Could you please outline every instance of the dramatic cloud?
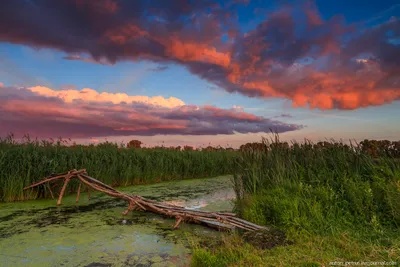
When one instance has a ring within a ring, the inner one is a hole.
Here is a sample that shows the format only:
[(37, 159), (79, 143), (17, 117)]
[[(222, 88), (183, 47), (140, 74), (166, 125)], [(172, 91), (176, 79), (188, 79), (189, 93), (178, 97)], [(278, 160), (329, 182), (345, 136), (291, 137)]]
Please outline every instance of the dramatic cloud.
[(12, 132), (17, 136), (28, 134), (44, 138), (60, 136), (64, 138), (72, 137), (77, 138), (136, 135), (149, 136), (161, 134), (200, 135), (231, 134), (236, 133), (255, 133), (275, 131), (280, 133), (302, 129), (300, 125), (289, 124), (256, 116), (245, 112), (232, 109), (226, 110), (211, 106), (198, 107), (184, 104), (184, 102), (176, 98), (164, 98), (160, 96), (153, 97), (141, 96), (129, 96), (125, 94), (99, 93), (94, 90), (86, 88), (81, 90), (62, 90), (58, 91), (39, 86), (28, 88), (23, 88), (0, 86), (0, 137)]
[(364, 25), (347, 25), (339, 15), (326, 20), (321, 17), (316, 6), (309, 1), (298, 1), (266, 13), (266, 19), (255, 28), (243, 34), (238, 26), (239, 8), (251, 1), (226, 1), (222, 3), (209, 0), (152, 1), (148, 0), (127, 1), (107, 0), (92, 1), (88, 0), (31, 1), (0, 1), (0, 41), (61, 50), (71, 55), (86, 54), (92, 59), (68, 55), (66, 59), (100, 62), (105, 59), (112, 64), (118, 61), (143, 59), (161, 63), (175, 63), (183, 65), (194, 74), (227, 91), (260, 98), (277, 97), (291, 99), (294, 106), (327, 109), (350, 109), (385, 104), (400, 99), (400, 45), (398, 41), (400, 37), (400, 20), (394, 17), (381, 24), (368, 27)]

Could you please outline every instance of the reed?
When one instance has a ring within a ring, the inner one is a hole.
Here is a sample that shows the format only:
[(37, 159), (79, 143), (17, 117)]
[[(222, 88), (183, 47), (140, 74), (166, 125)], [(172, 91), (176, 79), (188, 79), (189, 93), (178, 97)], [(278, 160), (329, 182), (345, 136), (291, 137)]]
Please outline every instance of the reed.
[(397, 159), (386, 156), (382, 156), (377, 159), (365, 152), (356, 144), (347, 145), (341, 142), (331, 142), (319, 147), (308, 141), (301, 144), (295, 143), (291, 145), (279, 142), (279, 138), (271, 140), (263, 139), (266, 148), (262, 151), (250, 149), (242, 152), (237, 161), (238, 169), (234, 176), (236, 192), (240, 186), (243, 193), (237, 197), (244, 203), (246, 199), (252, 199), (253, 203), (249, 206), (243, 204), (241, 211), (244, 217), (255, 220), (259, 223), (269, 223), (291, 227), (296, 227), (300, 230), (316, 232), (323, 232), (329, 229), (332, 230), (332, 225), (338, 225), (338, 219), (359, 225), (361, 223), (369, 225), (373, 220), (380, 224), (400, 226), (400, 164)]
[(354, 143), (349, 145), (334, 141), (316, 144), (308, 141), (290, 144), (278, 141), (280, 137), (276, 136), (261, 143), (245, 145), (236, 161), (236, 169), (234, 175), (234, 187), (237, 197), (235, 211), (241, 217), (256, 224), (276, 227), (286, 232), (288, 238), (295, 243), (288, 246), (279, 246), (268, 251), (246, 244), (240, 235), (229, 236), (218, 246), (207, 248), (197, 245), (193, 246), (192, 266), (328, 266), (331, 261), (343, 262), (350, 261), (400, 263), (400, 237), (399, 233), (400, 219), (400, 162), (398, 158), (398, 149), (388, 153), (373, 153), (365, 146)]
[[(174, 180), (209, 177), (231, 174), (233, 170), (233, 158), (238, 154), (235, 152), (222, 150), (218, 151), (181, 151), (158, 148), (148, 149), (130, 149), (108, 142), (97, 145), (84, 146), (80, 145), (66, 146), (62, 140), (53, 143), (35, 140), (26, 140), (22, 143), (18, 143), (12, 138), (0, 139), (0, 201), (14, 201), (38, 198), (37, 192), (23, 192), (23, 187), (52, 173), (61, 173), (67, 170), (84, 168), (95, 177), (109, 185), (116, 186), (124, 186)], [(71, 184), (71, 191), (76, 190), (77, 185)], [(45, 191), (47, 197), (50, 193)]]

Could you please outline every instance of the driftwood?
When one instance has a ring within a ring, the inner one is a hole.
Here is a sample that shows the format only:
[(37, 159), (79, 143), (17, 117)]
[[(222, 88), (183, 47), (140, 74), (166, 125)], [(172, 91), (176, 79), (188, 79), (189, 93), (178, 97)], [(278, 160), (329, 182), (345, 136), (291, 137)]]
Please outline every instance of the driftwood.
[(179, 206), (168, 204), (146, 199), (140, 196), (130, 195), (119, 191), (89, 176), (88, 175), (85, 169), (77, 170), (75, 169), (68, 172), (60, 174), (54, 174), (38, 182), (24, 188), (24, 190), (37, 187), (43, 187), (46, 183), (53, 199), (54, 197), (50, 184), (62, 180), (64, 181), (57, 201), (57, 205), (60, 205), (68, 184), (73, 179), (78, 179), (80, 183), (77, 191), (76, 202), (78, 202), (81, 190), (82, 190), (82, 185), (86, 185), (88, 193), (90, 188), (104, 193), (110, 196), (126, 200), (128, 202), (128, 206), (127, 210), (123, 212), (123, 215), (127, 215), (129, 211), (136, 210), (148, 211), (170, 217), (176, 218), (176, 222), (173, 228), (178, 228), (181, 222), (188, 222), (206, 225), (207, 226), (221, 230), (230, 230), (234, 228), (240, 228), (248, 231), (261, 230), (267, 230), (267, 228), (262, 226), (257, 225), (236, 217), (235, 214), (227, 212), (211, 212), (188, 209)]

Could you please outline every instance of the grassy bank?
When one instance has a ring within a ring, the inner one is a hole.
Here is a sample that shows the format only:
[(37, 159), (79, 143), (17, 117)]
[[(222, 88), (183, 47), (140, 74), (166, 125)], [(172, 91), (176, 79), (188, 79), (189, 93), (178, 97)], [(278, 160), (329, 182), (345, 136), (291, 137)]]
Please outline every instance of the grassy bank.
[[(61, 142), (55, 143), (28, 141), (22, 144), (15, 142), (11, 139), (2, 139), (0, 143), (0, 201), (13, 201), (37, 198), (37, 192), (23, 192), (23, 187), (52, 173), (59, 173), (75, 168), (86, 168), (90, 175), (112, 186), (123, 186), (181, 179), (210, 177), (222, 175), (231, 174), (233, 166), (233, 158), (238, 153), (230, 151), (182, 151), (163, 149), (127, 149), (111, 143), (105, 143), (94, 146), (65, 146)], [(73, 191), (77, 185), (73, 184), (68, 188)]]
[(274, 226), (285, 231), (289, 240), (294, 241), (292, 245), (276, 247), (270, 250), (263, 250), (243, 242), (243, 238), (239, 235), (227, 236), (220, 245), (207, 248), (194, 245), (193, 266), (328, 266), (330, 262), (369, 262), (373, 261), (400, 262), (400, 165), (398, 160), (385, 156), (373, 158), (358, 147), (347, 146), (339, 143), (333, 143), (317, 146), (310, 143), (298, 144), (291, 146), (277, 142), (269, 143), (265, 142), (261, 149), (249, 149), (242, 152), (238, 162), (239, 167), (235, 176), (235, 189), (237, 196), (237, 211), (243, 218), (259, 224)]

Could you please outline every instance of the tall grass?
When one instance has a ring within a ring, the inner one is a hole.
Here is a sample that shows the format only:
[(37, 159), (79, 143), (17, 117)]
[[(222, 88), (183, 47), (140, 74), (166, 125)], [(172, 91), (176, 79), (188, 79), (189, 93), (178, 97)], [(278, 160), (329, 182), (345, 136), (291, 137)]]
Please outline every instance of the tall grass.
[[(310, 232), (333, 232), (338, 225), (349, 224), (358, 225), (367, 224), (400, 226), (400, 162), (396, 159), (385, 157), (381, 157), (377, 160), (353, 145), (348, 146), (341, 143), (332, 143), (317, 147), (310, 142), (302, 144), (295, 143), (291, 146), (283, 145), (277, 139), (272, 142), (263, 139), (267, 149), (263, 151), (251, 149), (243, 152), (238, 160), (239, 169), (234, 177), (237, 194), (242, 191), (239, 195), (239, 209), (243, 216), (261, 223), (271, 223), (277, 225), (291, 227)], [(245, 203), (247, 199), (252, 199), (252, 203), (249, 207), (245, 204), (240, 208), (240, 202)]]
[(295, 245), (275, 248), (271, 251), (264, 251), (244, 245), (240, 238), (234, 236), (223, 245), (211, 250), (196, 247), (193, 251), (193, 266), (275, 266), (327, 266), (330, 261), (395, 261), (400, 264), (400, 160), (388, 156), (372, 157), (357, 145), (346, 145), (340, 142), (333, 142), (317, 145), (310, 142), (288, 144), (279, 142), (278, 135), (274, 139), (264, 139), (262, 144), (243, 150), (237, 160), (237, 168), (234, 175), (234, 184), (237, 197), (236, 210), (241, 217), (259, 224), (277, 227), (287, 232), (289, 238), (295, 241)]
[[(209, 177), (233, 173), (233, 158), (238, 153), (227, 151), (176, 151), (164, 149), (126, 149), (112, 143), (105, 143), (94, 146), (66, 146), (61, 142), (52, 143), (41, 141), (27, 141), (23, 143), (17, 143), (11, 138), (0, 140), (0, 201), (13, 201), (36, 198), (38, 196), (33, 192), (24, 192), (23, 187), (52, 173), (60, 173), (74, 168), (78, 169), (85, 168), (91, 176), (113, 186), (123, 186), (146, 183), (193, 178)], [(75, 190), (76, 184), (72, 184), (70, 189)]]

